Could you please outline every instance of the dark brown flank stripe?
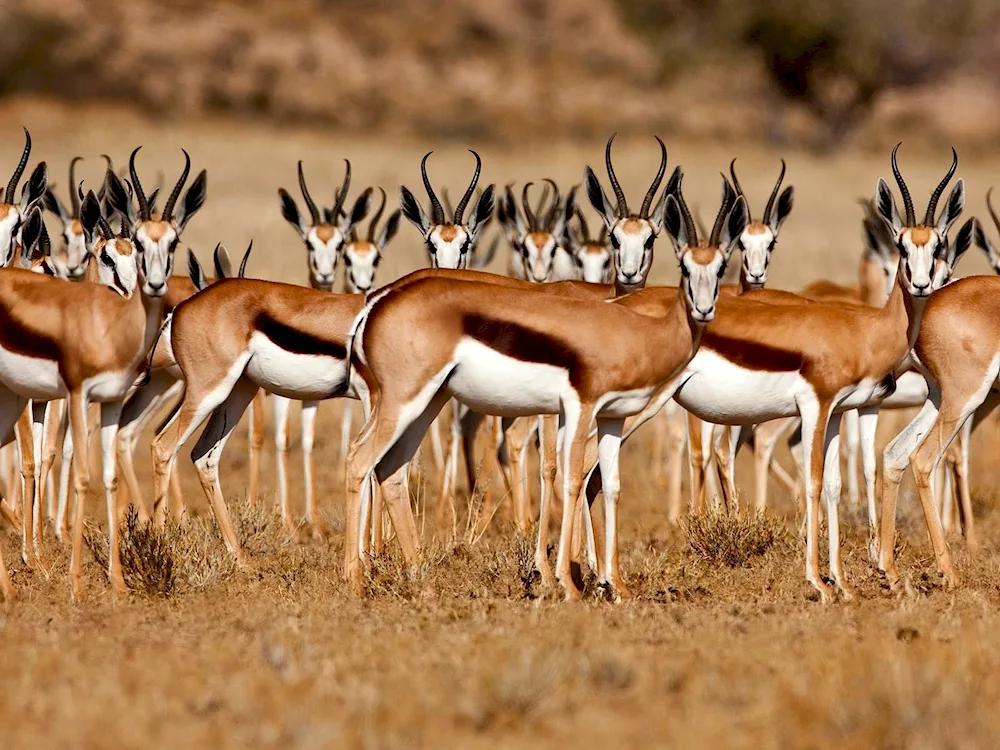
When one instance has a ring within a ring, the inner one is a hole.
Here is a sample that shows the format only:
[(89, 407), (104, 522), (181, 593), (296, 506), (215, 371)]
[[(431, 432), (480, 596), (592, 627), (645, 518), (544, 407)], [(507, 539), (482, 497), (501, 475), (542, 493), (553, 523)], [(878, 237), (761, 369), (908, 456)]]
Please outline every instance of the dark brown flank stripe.
[(702, 346), (709, 348), (736, 365), (753, 370), (771, 372), (789, 372), (800, 371), (804, 365), (802, 356), (798, 353), (763, 344), (747, 342), (729, 338), (714, 333), (709, 325), (702, 340)]
[(572, 386), (578, 388), (582, 379), (583, 369), (582, 364), (575, 352), (561, 341), (546, 334), (514, 323), (493, 320), (472, 314), (463, 317), (463, 333), (497, 352), (521, 361), (550, 365), (568, 370)]
[(276, 345), (287, 351), (298, 354), (330, 356), (341, 360), (346, 359), (346, 347), (344, 342), (335, 342), (313, 336), (302, 331), (292, 328), (268, 315), (267, 311), (262, 311), (257, 314), (254, 324), (255, 328), (268, 338)]
[(61, 350), (57, 342), (49, 338), (42, 331), (33, 331), (14, 318), (5, 307), (0, 306), (0, 346), (7, 350), (17, 354), (33, 358), (50, 360), (59, 363), (61, 354)]

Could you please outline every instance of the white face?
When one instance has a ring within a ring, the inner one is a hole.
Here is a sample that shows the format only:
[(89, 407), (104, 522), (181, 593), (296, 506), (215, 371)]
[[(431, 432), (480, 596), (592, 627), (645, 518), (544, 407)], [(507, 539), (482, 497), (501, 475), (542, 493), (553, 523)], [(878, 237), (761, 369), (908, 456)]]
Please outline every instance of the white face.
[(346, 288), (349, 293), (366, 293), (374, 287), (377, 268), (381, 256), (375, 244), (368, 242), (354, 242), (346, 244), (343, 255), (346, 271)]
[(3, 254), (2, 258), (4, 268), (11, 265), (22, 219), (18, 206), (9, 205), (0, 205), (0, 250)]
[(719, 249), (702, 247), (687, 250), (681, 255), (680, 264), (684, 284), (684, 288), (692, 319), (700, 323), (708, 323), (714, 319), (721, 281), (725, 272), (726, 262), (724, 254)]
[(537, 283), (548, 281), (551, 275), (553, 263), (558, 246), (554, 237), (545, 231), (526, 234), (520, 241), (520, 250), (527, 280)]
[(472, 247), (472, 237), (465, 227), (447, 224), (433, 227), (426, 238), (427, 247), (431, 257), (432, 267), (447, 269), (468, 269), (469, 258)]
[(770, 259), (776, 240), (776, 236), (770, 227), (759, 223), (754, 223), (747, 227), (741, 235), (740, 242), (742, 249), (742, 257), (743, 269), (748, 285), (754, 288), (762, 288), (766, 283)]
[(317, 288), (329, 291), (333, 287), (335, 280), (336, 267), (343, 249), (345, 237), (340, 228), (326, 224), (322, 224), (310, 229), (306, 236), (306, 242), (311, 280), (312, 284)]
[(614, 257), (618, 283), (626, 287), (638, 287), (644, 283), (652, 263), (652, 251), (656, 236), (652, 223), (646, 219), (629, 218), (618, 220), (609, 231), (609, 237)]
[(597, 243), (588, 243), (577, 249), (576, 257), (582, 280), (590, 283), (607, 284), (611, 282), (613, 271), (611, 253), (605, 245)]
[[(93, 250), (94, 260), (97, 264), (100, 282), (113, 288), (124, 296), (132, 296), (139, 284), (139, 265), (141, 253), (130, 240), (117, 238), (109, 241), (100, 240)], [(147, 290), (147, 285), (144, 281), (143, 292), (149, 296), (161, 296), (166, 290), (165, 283), (160, 294), (150, 294)]]
[(135, 245), (141, 250), (139, 260), (143, 276), (142, 291), (147, 297), (161, 297), (167, 292), (167, 281), (172, 273), (174, 253), (179, 239), (176, 227), (173, 222), (154, 221), (140, 222), (135, 233)]
[(943, 241), (936, 228), (916, 227), (914, 228), (904, 228), (897, 237), (897, 248), (900, 253), (905, 280), (909, 294), (917, 298), (929, 296), (934, 289), (933, 280), (935, 273), (935, 255), (939, 249), (943, 247)]
[(73, 220), (64, 227), (63, 236), (66, 243), (66, 258), (65, 273), (67, 278), (71, 280), (79, 280), (84, 276), (89, 258), (89, 254), (82, 226), (78, 220)]

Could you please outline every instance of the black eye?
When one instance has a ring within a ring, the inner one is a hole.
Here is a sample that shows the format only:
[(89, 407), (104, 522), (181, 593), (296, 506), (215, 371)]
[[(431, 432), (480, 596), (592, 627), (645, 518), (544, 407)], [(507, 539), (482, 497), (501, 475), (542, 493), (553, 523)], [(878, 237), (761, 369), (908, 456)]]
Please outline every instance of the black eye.
[(686, 265), (682, 263), (680, 267), (681, 273), (684, 278), (690, 278), (690, 271)]
[(610, 263), (611, 263), (610, 259), (606, 259), (603, 265), (604, 269), (606, 269), (610, 267)]
[(344, 257), (344, 262), (347, 267), (349, 267), (352, 265), (352, 261), (350, 257), (346, 255)]
[(650, 235), (645, 241), (644, 246), (647, 251), (652, 249), (655, 241), (655, 235)]
[(522, 245), (521, 248), (521, 253), (524, 258), (528, 258), (529, 256), (529, 252), (526, 246)]
[(905, 258), (908, 257), (908, 253), (902, 240), (897, 241), (897, 249), (900, 255)]
[(179, 237), (175, 237), (172, 241), (169, 248), (169, 252), (172, 253), (175, 251), (177, 246), (179, 242)]
[(722, 279), (726, 271), (726, 263), (724, 263), (720, 265), (717, 276), (720, 279)]
[(773, 238), (769, 244), (768, 251), (768, 252), (772, 252), (774, 249), (776, 245), (776, 238), (774, 238), (774, 240)]
[(378, 266), (381, 259), (381, 255), (376, 255), (374, 260), (372, 264), (373, 268)]
[(620, 242), (617, 236), (613, 232), (608, 236), (610, 236), (610, 240), (612, 247), (616, 250), (620, 249)]
[(435, 255), (436, 253), (436, 248), (432, 240), (428, 239), (427, 242), (428, 250), (431, 255)]
[(114, 262), (106, 250), (102, 249), (100, 256), (100, 259), (103, 264), (109, 267), (114, 267)]

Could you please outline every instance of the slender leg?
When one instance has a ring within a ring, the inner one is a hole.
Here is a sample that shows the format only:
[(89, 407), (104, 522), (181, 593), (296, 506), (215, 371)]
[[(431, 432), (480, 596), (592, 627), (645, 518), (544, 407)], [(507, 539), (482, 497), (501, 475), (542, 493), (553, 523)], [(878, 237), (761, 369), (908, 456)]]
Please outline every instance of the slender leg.
[(886, 447), (883, 452), (883, 476), (881, 498), (881, 514), (879, 552), (879, 567), (893, 588), (899, 581), (899, 576), (895, 566), (895, 510), (899, 486), (910, 457), (924, 439), (932, 425), (937, 421), (941, 396), (939, 389), (930, 384), (928, 400), (914, 418)]
[(250, 412), (248, 420), (249, 438), (249, 473), (248, 480), (247, 501), (250, 508), (256, 508), (258, 500), (260, 468), (260, 458), (264, 440), (264, 422), (265, 398), (266, 394), (263, 389), (259, 389), (249, 408)]
[(689, 413), (687, 418), (688, 430), (689, 461), (692, 513), (697, 516), (704, 515), (707, 507), (705, 480), (705, 450), (702, 438), (702, 421)]
[(235, 385), (226, 400), (215, 409), (204, 431), (193, 448), (191, 456), (199, 475), (200, 482), (213, 511), (228, 550), (240, 565), (246, 565), (246, 559), (224, 498), (219, 477), (219, 463), (227, 441), (258, 390), (255, 384), (242, 378)]
[(860, 437), (859, 430), (859, 410), (851, 410), (844, 413), (842, 422), (843, 426), (843, 452), (846, 456), (847, 474), (847, 491), (851, 509), (857, 509), (860, 504), (860, 495), (858, 483), (858, 468)]
[(34, 496), (32, 504), (33, 520), (32, 544), (35, 556), (42, 564), (42, 556), (41, 552), (44, 521), (42, 513), (43, 509), (43, 498), (45, 485), (42, 470), (43, 454), (45, 446), (47, 403), (31, 401), (30, 412), (32, 427), (32, 447), (35, 458), (34, 465)]
[(672, 526), (679, 523), (682, 511), (681, 495), (683, 454), (686, 441), (686, 428), (683, 411), (672, 401), (667, 405), (675, 408), (664, 408), (666, 426), (667, 462), (667, 493), (668, 521)]
[(623, 599), (630, 599), (631, 595), (621, 575), (619, 560), (617, 511), (620, 492), (619, 461), (619, 454), (624, 428), (624, 419), (599, 419), (597, 420), (598, 428), (598, 450), (605, 509), (605, 546), (604, 581)]
[(527, 451), (528, 443), (537, 426), (537, 420), (526, 418), (520, 418), (513, 421), (506, 433), (505, 441), (507, 446), (510, 467), (515, 526), (518, 531), (524, 534), (528, 533), (531, 523), (531, 506), (527, 475)]
[(289, 503), (288, 476), (287, 470), (288, 452), (290, 399), (276, 395), (272, 395), (272, 402), (274, 417), (274, 437), (276, 453), (276, 473), (278, 501), (283, 524), (289, 532), (294, 532), (297, 526), (292, 515)]
[(56, 514), (56, 498), (54, 478), (51, 472), (60, 440), (61, 412), (64, 401), (46, 402), (46, 413), (44, 418), (45, 430), (44, 441), (41, 459), (40, 481), (44, 491), (47, 521), (54, 522)]
[(354, 404), (348, 400), (342, 400), (341, 427), (340, 458), (345, 458), (349, 449), (351, 438), (352, 419), (354, 408)]
[(535, 554), (535, 566), (541, 575), (543, 587), (553, 587), (556, 582), (548, 561), (548, 534), (551, 517), (551, 506), (555, 490), (556, 468), (557, 459), (558, 417), (554, 415), (539, 416), (539, 438), (541, 493), (538, 533)]
[[(971, 496), (969, 485), (969, 449), (974, 420), (970, 418), (965, 423), (959, 435), (958, 456), (955, 466), (958, 474), (956, 486), (960, 501), (959, 505), (961, 512), (962, 527), (968, 549), (973, 553), (977, 550), (978, 546), (975, 530), (974, 516), (972, 511)], [(993, 408), (997, 405), (994, 401)]]
[(89, 463), (88, 416), (86, 395), (80, 391), (71, 391), (68, 400), (70, 423), (74, 446), (73, 457), (74, 499), (70, 572), (71, 591), (75, 600), (81, 598), (85, 592), (82, 570), (82, 561), (84, 541), (83, 532), (86, 499), (89, 489), (90, 468)]
[(567, 600), (579, 600), (582, 594), (572, 577), (571, 565), (573, 526), (582, 511), (582, 485), (585, 453), (589, 428), (593, 418), (593, 407), (584, 407), (572, 399), (563, 399), (560, 429), (563, 433), (562, 459), (563, 463), (563, 493), (565, 508), (561, 526), (559, 546), (556, 565), (556, 576), (563, 587)]
[(831, 578), (840, 589), (844, 598), (848, 601), (854, 597), (854, 591), (848, 582), (843, 567), (840, 540), (839, 508), (842, 485), (840, 466), (841, 414), (833, 414), (828, 422), (823, 449), (824, 453), (824, 462), (822, 492), (827, 511), (829, 546), (829, 566)]
[(869, 558), (874, 563), (878, 562), (878, 542), (880, 535), (878, 509), (876, 503), (876, 467), (877, 463), (875, 442), (879, 410), (876, 406), (859, 409), (858, 429), (863, 473), (865, 484), (865, 492), (869, 524)]
[(449, 431), (450, 436), (445, 464), (441, 476), (441, 482), (437, 505), (436, 519), (439, 527), (448, 527), (455, 528), (457, 524), (457, 514), (455, 502), (458, 462), (458, 457), (462, 440), (461, 419), (462, 406), (459, 402), (453, 400), (452, 404)]
[(668, 478), (666, 470), (667, 442), (669, 415), (664, 411), (652, 420), (652, 430), (653, 478), (654, 484), (659, 491), (666, 489)]
[(119, 550), (118, 517), (117, 510), (117, 491), (116, 450), (118, 427), (123, 405), (121, 401), (101, 403), (101, 436), (103, 467), (103, 483), (105, 494), (109, 538), (108, 575), (113, 589), (117, 592), (124, 593), (127, 589), (122, 572)]
[[(307, 520), (313, 531), (313, 536), (323, 536), (327, 531), (325, 523), (319, 514), (317, 500), (313, 452), (315, 432), (315, 418), (319, 403), (315, 401), (304, 401), (302, 408), (302, 419), (301, 426), (304, 475), (306, 495), (305, 499)], [(349, 415), (354, 403), (345, 400), (345, 413)], [(349, 419), (347, 427), (349, 430)]]
[(22, 528), (22, 561), (31, 568), (39, 566), (40, 562), (37, 558), (33, 544), (34, 534), (36, 490), (36, 467), (34, 446), (35, 442), (31, 412), (25, 407), (18, 418), (15, 431), (21, 468), (22, 488), (21, 500)]
[(69, 540), (69, 492), (73, 460), (73, 436), (69, 416), (68, 401), (63, 410), (63, 429), (64, 433), (58, 490), (56, 526), (56, 537), (61, 541)]
[(819, 565), (819, 523), (818, 502), (822, 487), (825, 453), (824, 449), (827, 427), (831, 405), (820, 401), (814, 395), (810, 394), (797, 398), (802, 427), (803, 464), (806, 494), (806, 578), (819, 592), (824, 602), (831, 600), (832, 591), (822, 578)]

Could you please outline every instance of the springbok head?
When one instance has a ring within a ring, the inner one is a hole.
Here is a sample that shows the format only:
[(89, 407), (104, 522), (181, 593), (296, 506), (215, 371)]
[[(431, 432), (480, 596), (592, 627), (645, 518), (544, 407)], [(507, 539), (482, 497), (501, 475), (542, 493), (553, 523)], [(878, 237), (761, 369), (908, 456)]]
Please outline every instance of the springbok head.
[(592, 283), (607, 284), (611, 283), (614, 272), (612, 265), (612, 254), (607, 238), (607, 227), (603, 223), (597, 237), (591, 237), (589, 226), (584, 214), (575, 197), (577, 187), (573, 187), (567, 198), (567, 215), (575, 216), (577, 220), (577, 227), (567, 226), (565, 234), (570, 246), (570, 251), (583, 281)]
[(38, 202), (42, 199), (47, 188), (47, 171), (45, 162), (39, 163), (22, 189), (19, 201), (15, 202), (17, 187), (25, 170), (31, 152), (31, 136), (25, 127), (25, 145), (19, 162), (7, 186), (3, 202), (0, 205), (0, 251), (2, 251), (2, 266), (9, 266), (14, 260), (15, 252), (19, 246), (18, 235), (22, 225)]
[(363, 219), (369, 208), (370, 189), (361, 195), (349, 215), (343, 211), (351, 180), (351, 163), (345, 159), (345, 175), (342, 185), (336, 193), (333, 208), (320, 210), (312, 198), (307, 187), (301, 160), (298, 164), (299, 185), (309, 216), (308, 223), (300, 213), (296, 203), (285, 189), (279, 189), (280, 204), (282, 215), (296, 230), (305, 244), (307, 252), (311, 287), (331, 292), (335, 281), (336, 268), (345, 244), (355, 225)]
[(76, 156), (71, 161), (69, 167), (69, 206), (64, 205), (51, 185), (46, 190), (43, 201), (45, 208), (58, 217), (62, 226), (62, 233), (66, 248), (65, 277), (71, 280), (79, 280), (84, 277), (90, 258), (86, 245), (82, 224), (80, 220), (81, 198), (75, 175), (77, 162), (82, 161), (84, 157)]
[(386, 247), (396, 234), (400, 223), (401, 212), (398, 208), (388, 218), (384, 226), (379, 231), (378, 226), (386, 205), (386, 192), (379, 186), (381, 199), (379, 207), (369, 223), (366, 239), (362, 240), (354, 238), (344, 246), (343, 256), (346, 272), (345, 287), (348, 293), (366, 293), (374, 287), (376, 271)]
[(656, 138), (661, 150), (661, 158), (658, 171), (646, 194), (638, 214), (630, 212), (624, 192), (617, 178), (612, 164), (611, 149), (615, 135), (611, 135), (606, 147), (606, 168), (616, 200), (615, 205), (609, 201), (593, 170), (587, 165), (585, 172), (585, 184), (590, 201), (599, 214), (603, 217), (612, 249), (617, 283), (628, 291), (641, 288), (644, 284), (653, 260), (653, 245), (664, 224), (665, 197), (679, 178), (679, 171), (675, 171), (663, 195), (654, 207), (653, 202), (666, 170), (667, 150), (661, 139)]
[(720, 288), (727, 265), (749, 221), (745, 197), (737, 195), (723, 176), (722, 202), (709, 237), (705, 240), (699, 240), (697, 227), (684, 198), (679, 179), (676, 190), (668, 195), (665, 201), (664, 224), (667, 234), (671, 238), (680, 266), (682, 287), (691, 319), (697, 323), (704, 324), (713, 320)]
[(957, 168), (958, 158), (954, 148), (951, 167), (932, 193), (922, 222), (918, 223), (910, 193), (898, 167), (896, 154), (901, 144), (897, 144), (892, 153), (892, 170), (903, 200), (904, 216), (900, 216), (894, 197), (885, 180), (880, 177), (876, 185), (876, 201), (878, 213), (891, 232), (896, 248), (899, 253), (903, 280), (910, 295), (916, 298), (928, 297), (935, 288), (936, 276), (940, 276), (941, 262), (947, 263), (951, 252), (948, 239), (948, 231), (964, 209), (965, 201), (965, 182), (960, 178), (951, 192), (940, 217), (936, 217), (938, 202)]
[(566, 214), (558, 187), (554, 181), (546, 177), (545, 181), (552, 189), (552, 201), (550, 207), (542, 209), (544, 202), (540, 204), (538, 214), (531, 206), (529, 193), (533, 183), (525, 183), (521, 193), (521, 210), (517, 206), (512, 189), (508, 185), (504, 194), (502, 216), (507, 225), (505, 231), (523, 264), (526, 279), (538, 283), (549, 280), (556, 254), (562, 244), (566, 221)]
[[(984, 253), (988, 261), (996, 274), (1000, 275), (1000, 254), (997, 248), (987, 236), (981, 226), (977, 221), (975, 239), (976, 243)], [(986, 197), (986, 201), (989, 213), (994, 224), (998, 231), (1000, 231), (1000, 219), (992, 203), (992, 198), (993, 187), (988, 190)]]
[(18, 255), (17, 266), (33, 272), (51, 276), (55, 276), (56, 272), (51, 260), (51, 242), (42, 215), (41, 208), (36, 207), (30, 210), (21, 230), (20, 249)]
[(421, 166), (422, 179), (431, 205), (431, 216), (427, 215), (410, 190), (404, 186), (400, 186), (400, 204), (403, 215), (415, 225), (421, 233), (429, 254), (432, 268), (462, 269), (469, 268), (470, 258), (480, 231), (492, 215), (494, 204), (495, 186), (490, 184), (476, 203), (471, 220), (466, 225), (464, 214), (477, 185), (481, 169), (481, 159), (475, 151), (470, 150), (476, 160), (476, 168), (470, 184), (460, 200), (450, 221), (446, 217), (444, 208), (434, 191), (426, 171), (426, 162), (432, 152), (427, 153), (422, 159)]
[[(780, 172), (766, 205), (760, 220), (751, 219), (739, 240), (739, 246), (742, 251), (742, 268), (746, 286), (751, 289), (761, 289), (766, 283), (770, 259), (776, 243), (781, 226), (793, 208), (794, 190), (791, 185), (778, 195), (786, 170), (785, 162), (782, 158)], [(730, 172), (733, 186), (737, 194), (746, 198), (735, 172), (735, 158), (730, 165)]]
[[(111, 181), (109, 177), (110, 200), (121, 217), (121, 227), (116, 233), (104, 215), (100, 201), (92, 190), (81, 200), (80, 219), (88, 252), (96, 264), (99, 281), (125, 297), (131, 297), (140, 286), (143, 294), (153, 298), (162, 297), (166, 290), (166, 281), (160, 287), (149, 283), (145, 276), (145, 270), (151, 265), (143, 256), (149, 253), (158, 253), (159, 247), (154, 245), (152, 250), (135, 240), (135, 228), (129, 216), (130, 211), (134, 212), (127, 200), (125, 189), (116, 175)], [(164, 278), (169, 278), (169, 268)]]
[(205, 169), (200, 172), (184, 195), (183, 200), (179, 200), (190, 172), (191, 161), (188, 153), (184, 149), (185, 167), (158, 217), (153, 212), (153, 207), (143, 188), (136, 169), (135, 158), (141, 147), (137, 147), (131, 154), (129, 162), (130, 187), (134, 192), (135, 204), (121, 179), (109, 169), (105, 175), (112, 205), (120, 214), (122, 224), (118, 239), (129, 237), (140, 252), (138, 256), (144, 294), (149, 297), (161, 297), (167, 292), (167, 282), (172, 274), (175, 252), (181, 235), (189, 221), (204, 203), (207, 187), (207, 175)]

